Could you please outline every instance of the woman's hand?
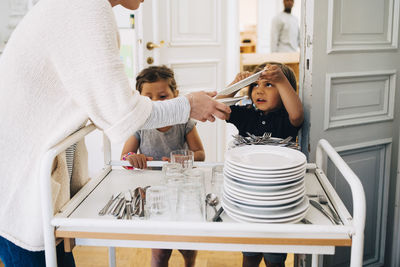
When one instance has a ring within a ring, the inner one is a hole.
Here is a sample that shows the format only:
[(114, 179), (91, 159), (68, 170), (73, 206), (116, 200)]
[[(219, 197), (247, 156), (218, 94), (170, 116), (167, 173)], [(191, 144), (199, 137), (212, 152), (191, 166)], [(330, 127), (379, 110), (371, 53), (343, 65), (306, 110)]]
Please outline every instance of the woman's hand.
[(130, 155), (126, 158), (133, 167), (141, 169), (146, 169), (147, 167), (147, 161), (150, 160), (150, 161), (153, 160), (153, 157), (147, 157), (143, 154), (134, 154)]
[(265, 80), (269, 83), (275, 86), (277, 84), (288, 82), (286, 77), (279, 66), (274, 65), (270, 65), (268, 64), (264, 69), (259, 79), (260, 80)]
[(223, 120), (227, 119), (231, 111), (229, 107), (222, 103), (216, 101), (212, 99), (217, 93), (215, 92), (206, 92), (202, 91), (200, 92), (196, 92), (188, 94), (187, 97), (189, 100), (191, 108), (190, 115), (191, 118), (204, 122), (207, 121), (214, 122), (216, 117)]

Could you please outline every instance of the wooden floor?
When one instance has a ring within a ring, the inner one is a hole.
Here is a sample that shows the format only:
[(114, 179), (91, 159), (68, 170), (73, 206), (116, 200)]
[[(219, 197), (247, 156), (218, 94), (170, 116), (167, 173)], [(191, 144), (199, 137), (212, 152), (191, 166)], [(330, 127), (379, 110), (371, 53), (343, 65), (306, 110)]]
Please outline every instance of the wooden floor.
[[(195, 267), (240, 267), (242, 263), (242, 253), (238, 252), (203, 251), (199, 251), (196, 260)], [(108, 248), (82, 247), (76, 246), (73, 251), (77, 267), (108, 267)], [(151, 250), (149, 249), (121, 248), (117, 248), (116, 251), (117, 263), (117, 267), (141, 267), (150, 266)], [(169, 261), (169, 266), (176, 267), (184, 266), (183, 256), (176, 250), (174, 250)], [(293, 267), (293, 254), (289, 254), (285, 264), (287, 266)], [(260, 266), (266, 266), (263, 262)]]
[[(196, 267), (240, 267), (242, 260), (242, 254), (239, 252), (199, 251), (196, 260)], [(73, 249), (73, 252), (77, 267), (108, 267), (108, 248), (102, 247), (90, 247), (78, 246)], [(150, 266), (151, 249), (120, 248), (116, 248), (117, 267), (143, 267)], [(178, 267), (183, 266), (183, 259), (181, 255), (178, 251), (174, 250), (169, 262), (169, 266), (174, 267)], [(293, 267), (293, 254), (289, 254), (285, 264), (286, 267)], [(4, 266), (0, 261), (0, 267), (4, 267)], [(265, 267), (265, 263), (259, 264)]]

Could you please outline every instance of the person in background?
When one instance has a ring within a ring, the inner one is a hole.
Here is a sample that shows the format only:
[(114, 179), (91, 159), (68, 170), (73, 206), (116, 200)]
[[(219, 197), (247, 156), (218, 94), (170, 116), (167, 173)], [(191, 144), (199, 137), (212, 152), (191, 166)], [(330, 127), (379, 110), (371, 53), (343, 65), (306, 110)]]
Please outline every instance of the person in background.
[[(132, 10), (136, 10), (144, 0), (39, 0), (24, 17), (12, 34), (0, 58), (0, 159), (0, 259), (7, 266), (29, 266), (40, 267), (45, 265), (44, 227), (48, 222), (42, 215), (40, 180), (40, 169), (42, 156), (52, 147), (73, 133), (88, 119), (98, 128), (104, 132), (113, 143), (124, 142), (139, 129), (153, 129), (187, 122), (190, 117), (202, 121), (215, 121), (215, 118), (225, 119), (230, 110), (227, 106), (212, 99), (216, 92), (196, 92), (164, 101), (152, 101), (131, 88), (119, 55), (119, 42), (118, 29), (112, 7), (119, 5)], [(53, 203), (66, 204), (59, 200), (60, 196), (67, 196), (62, 199), (68, 201), (70, 188), (52, 176), (52, 195)], [(85, 168), (84, 164), (80, 164), (74, 160), (74, 168)], [(55, 240), (50, 238), (48, 245), (55, 245)], [(65, 157), (61, 162), (64, 167), (67, 165)], [(69, 179), (65, 167), (63, 176)], [(54, 211), (58, 211), (55, 204)]]
[[(204, 149), (193, 120), (189, 120), (188, 122), (181, 124), (154, 129), (140, 130), (138, 131), (126, 141), (122, 151), (121, 158), (130, 162), (133, 167), (142, 169), (147, 167), (146, 160), (169, 160), (169, 156), (171, 151), (187, 148), (194, 152), (194, 161), (204, 161), (205, 157)], [(149, 97), (153, 101), (161, 101), (177, 97), (179, 93), (174, 76), (173, 71), (165, 66), (152, 66), (141, 71), (136, 79), (136, 88), (141, 95)], [(172, 249), (152, 249), (152, 254), (151, 267), (157, 267), (168, 266), (168, 262), (172, 252)], [(197, 251), (189, 250), (178, 250), (183, 255), (186, 267), (193, 267), (195, 262)], [(139, 148), (140, 154), (137, 153)]]
[[(273, 137), (286, 138), (290, 136), (296, 139), (297, 134), (304, 120), (304, 116), (302, 104), (296, 92), (297, 84), (295, 75), (291, 69), (285, 65), (274, 62), (260, 64), (254, 71), (255, 73), (265, 69), (258, 81), (250, 85), (248, 89), (248, 96), (253, 103), (245, 106), (234, 105), (230, 107), (232, 112), (228, 116), (227, 122), (235, 125), (238, 130), (240, 135), (247, 136), (247, 132), (261, 137), (265, 132), (271, 132)], [(267, 267), (283, 267), (287, 256), (287, 253), (269, 253), (243, 252), (243, 267), (253, 267), (258, 266), (263, 257)], [(232, 84), (233, 84), (253, 74), (249, 72), (243, 72), (238, 74)], [(232, 97), (234, 94), (217, 97)]]
[(294, 0), (283, 0), (284, 7), (284, 11), (275, 16), (272, 21), (271, 30), (271, 52), (294, 52), (298, 51), (300, 43), (300, 38), (299, 23), (297, 18), (290, 13), (292, 9), (294, 4)]

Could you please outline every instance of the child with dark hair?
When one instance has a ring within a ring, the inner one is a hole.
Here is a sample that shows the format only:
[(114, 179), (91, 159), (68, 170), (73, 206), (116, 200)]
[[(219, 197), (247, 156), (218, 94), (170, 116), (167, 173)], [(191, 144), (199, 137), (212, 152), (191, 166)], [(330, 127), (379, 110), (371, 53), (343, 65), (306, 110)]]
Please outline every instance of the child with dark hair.
[[(124, 160), (128, 160), (133, 167), (139, 168), (143, 169), (147, 167), (146, 160), (169, 160), (170, 151), (188, 148), (188, 149), (194, 152), (194, 161), (204, 161), (205, 157), (204, 149), (193, 120), (189, 120), (187, 123), (147, 130), (139, 130), (127, 140), (122, 151), (121, 158)], [(143, 95), (148, 97), (153, 101), (157, 101), (171, 99), (179, 95), (173, 71), (165, 66), (152, 66), (141, 71), (136, 79), (136, 89)], [(172, 251), (171, 249), (152, 249), (151, 267), (164, 266), (168, 266), (168, 262)], [(183, 255), (186, 267), (190, 267), (194, 266), (197, 251), (191, 250), (178, 250)], [(137, 153), (139, 149), (141, 153)]]
[[(295, 76), (292, 70), (284, 64), (273, 62), (261, 64), (255, 68), (254, 73), (266, 69), (258, 81), (250, 85), (247, 93), (253, 104), (245, 106), (240, 106), (234, 105), (230, 107), (232, 111), (227, 121), (235, 125), (239, 131), (239, 135), (247, 136), (247, 132), (259, 136), (263, 135), (266, 132), (271, 132), (273, 137), (284, 138), (291, 136), (295, 139), (304, 119), (303, 108), (300, 100), (296, 92), (297, 84)], [(267, 267), (283, 267), (286, 259), (286, 253), (263, 253), (243, 252), (243, 267), (258, 266), (263, 257)], [(243, 72), (238, 74), (232, 84), (233, 84), (253, 74), (249, 72)], [(231, 97), (235, 94), (233, 94), (222, 97)]]

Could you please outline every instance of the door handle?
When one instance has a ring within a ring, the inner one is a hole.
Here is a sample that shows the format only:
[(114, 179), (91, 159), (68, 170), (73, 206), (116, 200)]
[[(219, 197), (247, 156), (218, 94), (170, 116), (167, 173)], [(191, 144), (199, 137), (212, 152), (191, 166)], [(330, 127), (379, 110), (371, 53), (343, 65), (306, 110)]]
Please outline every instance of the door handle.
[(165, 43), (162, 39), (162, 41), (160, 41), (160, 44), (156, 44), (152, 42), (147, 42), (146, 47), (149, 50), (153, 50), (155, 48), (161, 48), (164, 44)]

